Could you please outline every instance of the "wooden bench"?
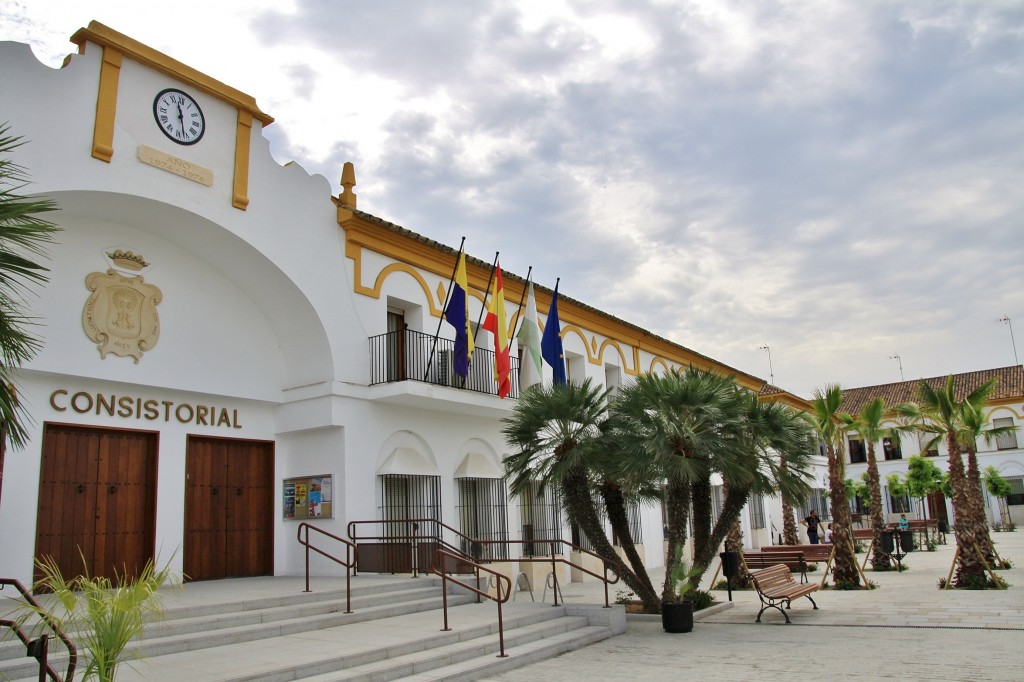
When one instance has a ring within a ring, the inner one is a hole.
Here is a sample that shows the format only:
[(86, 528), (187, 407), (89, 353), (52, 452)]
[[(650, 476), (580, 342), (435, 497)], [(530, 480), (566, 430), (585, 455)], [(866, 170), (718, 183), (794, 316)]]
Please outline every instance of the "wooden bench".
[[(768, 553), (784, 553), (797, 551), (803, 554), (805, 563), (825, 563), (820, 585), (823, 587), (831, 570), (834, 553), (834, 544), (805, 544), (803, 545), (775, 545), (762, 547), (760, 551)], [(805, 573), (802, 582), (808, 581)]]
[(802, 552), (796, 551), (775, 551), (771, 552), (759, 551), (743, 551), (742, 560), (748, 571), (780, 565), (785, 566), (788, 571), (799, 572), (801, 576), (801, 582), (806, 582), (807, 565)]
[(787, 610), (791, 608), (791, 600), (804, 596), (810, 600), (815, 610), (819, 609), (810, 594), (821, 587), (815, 583), (800, 584), (796, 582), (787, 568), (782, 563), (764, 569), (749, 571), (762, 605), (755, 622), (761, 622), (761, 615), (769, 608), (776, 608), (782, 613), (787, 624), (791, 622), (788, 615), (781, 605), (785, 604)]
[(831, 560), (834, 548), (833, 544), (805, 544), (803, 545), (773, 545), (761, 547), (760, 551), (772, 553), (781, 552), (792, 552), (797, 551), (802, 553), (806, 562), (810, 563), (827, 562)]
[(874, 530), (871, 528), (867, 528), (863, 529), (853, 529), (853, 539), (856, 541), (860, 540), (861, 541), (865, 540), (869, 541), (873, 540), (874, 534)]

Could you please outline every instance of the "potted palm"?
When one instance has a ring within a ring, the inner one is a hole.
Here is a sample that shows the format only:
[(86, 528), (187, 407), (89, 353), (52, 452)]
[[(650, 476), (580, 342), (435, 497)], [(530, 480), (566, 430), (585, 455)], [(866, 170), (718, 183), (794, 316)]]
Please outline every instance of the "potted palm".
[(157, 570), (151, 559), (137, 576), (119, 576), (118, 580), (84, 574), (66, 580), (53, 558), (47, 557), (37, 562), (43, 577), (35, 585), (36, 590), (51, 593), (50, 608), (39, 608), (27, 603), (22, 606), (21, 625), (44, 613), (64, 631), (72, 634), (88, 653), (82, 679), (95, 679), (101, 682), (113, 682), (118, 666), (135, 655), (128, 649), (131, 642), (141, 636), (149, 619), (163, 615), (159, 588), (166, 584), (180, 585), (181, 577), (170, 570), (169, 565)]
[(663, 629), (670, 633), (683, 633), (693, 631), (693, 620), (694, 604), (690, 596), (697, 589), (692, 580), (703, 572), (697, 567), (690, 567), (681, 557), (681, 551), (677, 550), (676, 559), (670, 569), (669, 576), (672, 595), (662, 602), (662, 617)]

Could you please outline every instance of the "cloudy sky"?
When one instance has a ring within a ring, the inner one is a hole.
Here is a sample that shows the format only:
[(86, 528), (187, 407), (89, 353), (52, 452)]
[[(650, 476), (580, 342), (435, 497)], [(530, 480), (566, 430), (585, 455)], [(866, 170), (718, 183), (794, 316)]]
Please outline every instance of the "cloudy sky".
[(0, 0), (0, 39), (29, 42), (40, 60), (56, 67), (72, 48), (70, 34), (95, 19), (251, 95), (277, 122), (265, 131), (277, 161), (297, 163), (337, 185), (343, 161), (355, 162), (359, 208), (456, 248), (464, 235), (469, 254), (488, 261), (500, 250), (502, 267), (524, 276), (531, 265), (537, 282), (571, 296), (733, 366), (805, 396), (830, 381), (854, 387), (907, 379), (1016, 364), (1011, 325), (1024, 348), (1024, 2), (1001, 0), (872, 1), (670, 0), (536, 0), (229, 0), (172, 5), (132, 0)]

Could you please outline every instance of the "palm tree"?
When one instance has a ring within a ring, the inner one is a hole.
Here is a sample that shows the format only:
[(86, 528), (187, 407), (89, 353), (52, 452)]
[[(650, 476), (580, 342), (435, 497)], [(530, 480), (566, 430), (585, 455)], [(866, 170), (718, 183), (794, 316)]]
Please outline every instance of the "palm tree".
[(732, 379), (692, 367), (684, 371), (672, 370), (663, 375), (646, 374), (639, 377), (635, 383), (623, 389), (613, 407), (613, 420), (624, 435), (621, 441), (623, 448), (622, 465), (629, 468), (632, 479), (665, 481), (664, 503), (666, 516), (666, 537), (668, 545), (662, 602), (677, 602), (676, 586), (671, 579), (681, 558), (686, 539), (691, 501), (694, 509), (695, 533), (707, 533), (703, 526), (710, 517), (710, 479), (713, 462), (727, 460), (726, 451), (737, 451), (737, 439), (723, 437), (726, 423), (735, 419), (733, 394), (735, 385)]
[(889, 566), (889, 558), (883, 550), (881, 537), (885, 527), (882, 511), (882, 500), (880, 479), (875, 450), (875, 443), (886, 435), (889, 430), (882, 427), (882, 422), (885, 412), (885, 406), (883, 398), (875, 398), (864, 405), (856, 418), (848, 413), (840, 413), (839, 417), (849, 430), (856, 432), (866, 444), (867, 452), (867, 463), (866, 478), (869, 494), (870, 518), (873, 535), (873, 549), (871, 562), (876, 571)]
[(920, 382), (918, 389), (920, 404), (907, 403), (896, 409), (899, 413), (911, 419), (914, 427), (919, 431), (933, 435), (932, 444), (940, 438), (945, 440), (949, 454), (948, 471), (954, 514), (954, 533), (958, 546), (958, 563), (953, 585), (961, 588), (982, 586), (987, 583), (982, 562), (985, 546), (974, 518), (968, 480), (965, 472), (961, 446), (964, 427), (964, 409), (966, 405), (982, 407), (994, 388), (996, 380), (992, 379), (978, 387), (961, 401), (957, 400), (954, 388), (954, 377), (950, 375), (942, 388), (935, 390), (925, 381)]
[(733, 394), (734, 407), (729, 411), (739, 418), (723, 423), (723, 437), (736, 440), (738, 447), (715, 452), (720, 457), (712, 462), (711, 468), (722, 476), (725, 496), (718, 521), (706, 536), (698, 535), (694, 524), (695, 565), (701, 572), (691, 579), (695, 587), (715, 557), (719, 546), (736, 523), (751, 494), (780, 494), (783, 500), (792, 502), (805, 498), (809, 490), (807, 467), (815, 450), (812, 432), (803, 415), (780, 403), (761, 401), (755, 394), (734, 385)]
[(25, 142), (21, 138), (9, 135), (9, 126), (0, 124), (0, 486), (2, 486), (3, 465), (8, 441), (16, 447), (24, 447), (28, 437), (25, 425), (29, 417), (18, 401), (13, 379), (13, 371), (32, 358), (41, 346), (41, 341), (26, 329), (34, 323), (24, 307), (25, 294), (30, 286), (46, 284), (48, 269), (33, 260), (47, 255), (46, 246), (54, 241), (54, 235), (59, 229), (52, 223), (37, 216), (42, 213), (57, 210), (56, 204), (50, 200), (32, 198), (20, 193), (31, 182), (25, 169), (10, 159), (11, 152)]
[(829, 496), (831, 501), (833, 532), (832, 539), (835, 546), (835, 560), (833, 574), (838, 585), (857, 586), (860, 582), (852, 533), (851, 515), (848, 503), (845, 482), (845, 462), (843, 457), (842, 442), (843, 433), (839, 417), (842, 403), (842, 390), (838, 384), (829, 384), (823, 389), (816, 389), (811, 403), (815, 412), (811, 417), (814, 426), (826, 447), (829, 475)]
[(647, 608), (658, 609), (659, 600), (645, 572), (640, 576), (626, 566), (609, 541), (595, 503), (592, 488), (595, 472), (594, 467), (599, 466), (601, 449), (606, 446), (602, 425), (606, 418), (607, 392), (597, 387), (588, 379), (582, 385), (568, 384), (531, 387), (522, 393), (511, 417), (505, 419), (503, 433), (509, 446), (516, 451), (505, 460), (506, 478), (513, 493), (522, 495), (535, 481), (559, 487), (570, 521), (578, 526), (590, 541), (598, 554), (604, 559), (644, 603)]
[(966, 471), (966, 478), (971, 504), (972, 516), (979, 542), (990, 566), (999, 560), (989, 530), (984, 504), (983, 482), (977, 455), (977, 438), (982, 437), (989, 445), (999, 436), (1013, 431), (1014, 427), (998, 427), (986, 428), (989, 424), (989, 419), (982, 404), (970, 403), (965, 401), (961, 404), (963, 425), (960, 437), (962, 445), (968, 456)]

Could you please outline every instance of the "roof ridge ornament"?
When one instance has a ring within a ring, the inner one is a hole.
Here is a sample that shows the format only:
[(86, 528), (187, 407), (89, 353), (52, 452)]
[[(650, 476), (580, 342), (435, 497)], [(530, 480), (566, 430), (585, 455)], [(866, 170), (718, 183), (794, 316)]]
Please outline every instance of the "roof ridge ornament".
[(356, 184), (354, 166), (352, 162), (344, 162), (340, 183), (343, 187), (343, 191), (339, 196), (340, 203), (345, 206), (354, 209), (357, 207), (357, 196), (352, 189)]

